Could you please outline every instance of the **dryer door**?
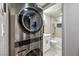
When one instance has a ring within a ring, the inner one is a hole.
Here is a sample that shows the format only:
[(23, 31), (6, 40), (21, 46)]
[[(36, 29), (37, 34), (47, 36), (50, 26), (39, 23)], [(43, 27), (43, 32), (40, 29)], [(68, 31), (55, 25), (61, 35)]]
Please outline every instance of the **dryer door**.
[(32, 8), (26, 8), (22, 10), (19, 15), (19, 22), (24, 31), (28, 31), (29, 32), (34, 33), (40, 30), (43, 24), (43, 21), (40, 13), (36, 10)]
[(41, 50), (38, 48), (33, 50), (31, 50), (28, 54), (27, 52), (26, 56), (41, 56), (42, 54)]

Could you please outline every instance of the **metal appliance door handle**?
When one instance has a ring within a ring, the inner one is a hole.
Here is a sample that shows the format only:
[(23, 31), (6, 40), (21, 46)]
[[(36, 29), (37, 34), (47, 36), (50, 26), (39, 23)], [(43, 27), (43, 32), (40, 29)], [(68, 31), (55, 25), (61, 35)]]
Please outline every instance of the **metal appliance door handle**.
[(1, 24), (2, 34), (1, 36), (4, 37), (5, 34), (4, 29), (4, 24)]

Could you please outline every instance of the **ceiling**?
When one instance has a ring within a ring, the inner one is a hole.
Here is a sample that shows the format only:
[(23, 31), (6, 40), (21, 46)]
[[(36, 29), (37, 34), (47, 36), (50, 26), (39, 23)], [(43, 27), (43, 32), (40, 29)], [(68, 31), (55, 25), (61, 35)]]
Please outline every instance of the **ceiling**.
[(38, 6), (42, 7), (47, 4), (45, 3), (37, 3)]
[(50, 7), (45, 10), (44, 9), (44, 13), (45, 13), (51, 16), (56, 17), (60, 17), (58, 16), (62, 15), (62, 8), (61, 10), (62, 6), (60, 3), (56, 3), (58, 4), (54, 4), (54, 5)]
[(55, 4), (56, 3), (35, 3), (44, 10)]

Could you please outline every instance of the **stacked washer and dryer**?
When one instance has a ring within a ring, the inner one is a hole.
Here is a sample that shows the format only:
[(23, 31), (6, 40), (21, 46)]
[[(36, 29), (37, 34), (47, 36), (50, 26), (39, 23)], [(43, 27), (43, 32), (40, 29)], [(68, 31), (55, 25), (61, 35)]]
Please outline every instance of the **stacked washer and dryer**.
[(18, 4), (9, 4), (9, 18), (10, 22), (9, 20), (10, 27), (9, 30), (10, 30), (9, 34), (10, 38), (9, 36), (10, 40), (10, 45), (9, 43), (10, 47), (9, 45), (10, 51), (9, 49), (10, 55), (26, 56), (42, 56), (43, 54), (43, 21), (42, 16), (43, 12), (41, 8), (40, 8), (34, 3), (29, 3), (25, 4), (21, 3), (22, 4), (16, 3)]

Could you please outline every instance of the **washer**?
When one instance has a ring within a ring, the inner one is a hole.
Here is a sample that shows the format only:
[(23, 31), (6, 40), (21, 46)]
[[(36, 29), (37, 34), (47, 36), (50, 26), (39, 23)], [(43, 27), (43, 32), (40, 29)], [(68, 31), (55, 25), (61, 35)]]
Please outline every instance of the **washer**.
[(15, 18), (15, 55), (22, 56), (42, 56), (43, 54), (43, 24), (42, 13), (43, 13), (42, 9), (38, 7), (35, 3), (31, 3), (27, 4), (13, 4), (17, 7), (15, 9), (14, 7), (15, 14), (14, 12)]

